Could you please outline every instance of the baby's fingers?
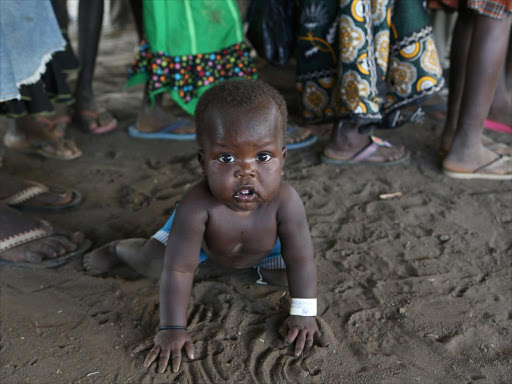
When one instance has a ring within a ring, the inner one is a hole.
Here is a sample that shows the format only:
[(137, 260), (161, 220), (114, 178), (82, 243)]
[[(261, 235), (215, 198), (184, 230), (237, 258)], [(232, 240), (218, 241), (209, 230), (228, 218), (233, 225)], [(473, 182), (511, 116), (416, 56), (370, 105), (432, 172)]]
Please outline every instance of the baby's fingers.
[(295, 351), (295, 356), (300, 356), (302, 353), (303, 352), (306, 340), (307, 331), (303, 329), (301, 329), (296, 340)]
[(191, 360), (195, 359), (194, 358), (194, 353), (195, 349), (193, 344), (191, 341), (187, 341), (184, 346), (187, 357)]
[(299, 332), (299, 329), (294, 327), (292, 328), (290, 328), (286, 337), (284, 341), (286, 345), (290, 344), (294, 343), (293, 342), (296, 338)]
[(143, 366), (147, 368), (154, 362), (159, 354), (161, 349), (160, 346), (154, 346), (149, 353), (146, 358), (144, 362)]
[(174, 348), (172, 351), (172, 372), (178, 372), (179, 369), (181, 364), (181, 348)]
[(314, 341), (313, 334), (309, 333), (308, 333), (306, 337), (305, 345), (304, 350), (304, 352), (311, 350)]
[(153, 337), (144, 341), (136, 347), (132, 349), (133, 354), (134, 353), (138, 353), (144, 350), (148, 349), (154, 345)]
[(160, 353), (158, 365), (158, 373), (164, 373), (166, 369), (169, 362), (170, 355), (170, 351), (168, 350), (161, 350)]

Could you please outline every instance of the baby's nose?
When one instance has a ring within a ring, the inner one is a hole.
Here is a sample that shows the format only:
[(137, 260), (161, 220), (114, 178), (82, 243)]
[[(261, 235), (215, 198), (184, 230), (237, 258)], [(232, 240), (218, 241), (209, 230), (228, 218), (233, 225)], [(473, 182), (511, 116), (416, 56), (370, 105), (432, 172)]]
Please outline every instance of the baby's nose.
[(242, 163), (235, 173), (235, 177), (241, 179), (239, 178), (250, 177), (255, 177), (255, 171), (250, 163)]

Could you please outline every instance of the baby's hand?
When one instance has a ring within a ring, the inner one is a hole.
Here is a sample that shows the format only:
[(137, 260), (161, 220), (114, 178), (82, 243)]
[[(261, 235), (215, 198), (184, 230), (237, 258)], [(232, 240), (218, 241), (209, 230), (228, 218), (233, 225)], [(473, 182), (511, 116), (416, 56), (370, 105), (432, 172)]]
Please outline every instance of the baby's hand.
[(300, 356), (304, 350), (305, 353), (310, 350), (314, 344), (324, 347), (329, 346), (323, 339), (316, 323), (315, 317), (309, 316), (298, 316), (290, 315), (283, 323), (279, 331), (281, 335), (285, 340), (286, 345), (291, 344), (295, 341), (295, 356)]
[(186, 330), (163, 330), (158, 332), (154, 338), (145, 341), (132, 350), (135, 353), (152, 348), (145, 360), (143, 365), (147, 368), (159, 357), (158, 366), (158, 373), (164, 373), (171, 357), (172, 372), (176, 372), (179, 370), (181, 362), (181, 351), (184, 346), (187, 357), (192, 360), (194, 357), (194, 347), (190, 336)]

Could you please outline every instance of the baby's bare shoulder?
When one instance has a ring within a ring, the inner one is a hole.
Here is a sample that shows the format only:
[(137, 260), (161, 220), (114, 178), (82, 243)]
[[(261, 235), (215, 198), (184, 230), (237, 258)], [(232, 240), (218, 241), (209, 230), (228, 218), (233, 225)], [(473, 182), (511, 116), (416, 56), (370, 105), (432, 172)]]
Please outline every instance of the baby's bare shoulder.
[(280, 189), (277, 196), (277, 200), (279, 207), (283, 206), (292, 205), (298, 204), (302, 206), (302, 201), (299, 195), (295, 189), (290, 185), (282, 180), (281, 184)]
[(203, 212), (207, 212), (212, 203), (212, 197), (206, 182), (202, 180), (198, 182), (192, 186), (187, 190), (178, 204), (180, 208), (189, 211), (198, 213)]
[(299, 195), (294, 188), (287, 183), (283, 182), (280, 189), (278, 197), (278, 202), (277, 217), (280, 222), (287, 221), (292, 220), (290, 221), (303, 220), (305, 217), (305, 209), (302, 201)]

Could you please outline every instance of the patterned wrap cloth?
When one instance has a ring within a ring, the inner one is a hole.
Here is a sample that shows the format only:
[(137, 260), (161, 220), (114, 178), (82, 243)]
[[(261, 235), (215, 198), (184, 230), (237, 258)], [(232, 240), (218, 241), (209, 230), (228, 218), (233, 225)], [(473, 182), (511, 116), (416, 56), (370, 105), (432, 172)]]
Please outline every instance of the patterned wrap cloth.
[(235, 78), (257, 78), (256, 70), (248, 49), (243, 41), (242, 23), (236, 2), (232, 0), (203, 0), (157, 1), (145, 0), (143, 6), (146, 41), (142, 45), (131, 68), (127, 86), (143, 83), (147, 83), (150, 98), (154, 100), (154, 95), (165, 92), (187, 112), (193, 115), (199, 97), (210, 87), (219, 81)]
[(468, 0), (467, 4), (468, 8), (473, 10), (482, 15), (497, 19), (502, 19), (508, 16), (512, 13), (512, 0)]
[(362, 126), (383, 128), (398, 126), (417, 117), (416, 113), (406, 116), (399, 111), (403, 108), (437, 92), (445, 85), (427, 11), (421, 0), (301, 0), (296, 85), (300, 98), (304, 121), (325, 122), (341, 117), (359, 121)]

